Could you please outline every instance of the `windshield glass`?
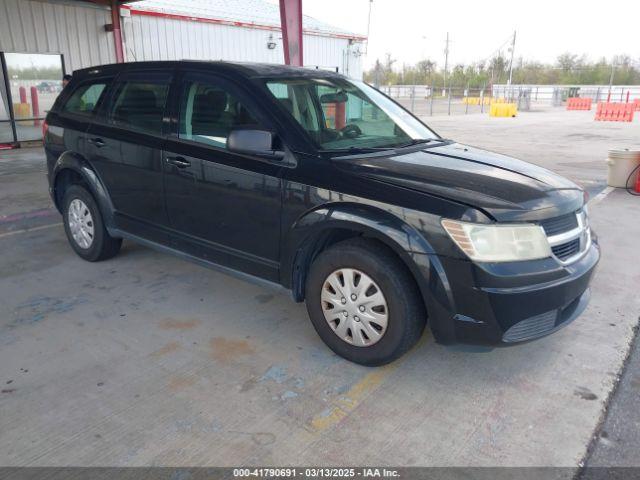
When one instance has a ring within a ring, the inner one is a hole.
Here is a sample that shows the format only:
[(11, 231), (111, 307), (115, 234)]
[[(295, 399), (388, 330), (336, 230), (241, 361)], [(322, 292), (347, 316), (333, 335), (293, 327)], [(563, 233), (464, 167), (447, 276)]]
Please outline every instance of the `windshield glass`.
[(267, 80), (266, 84), (270, 91), (295, 119), (309, 134), (321, 150), (340, 150), (397, 147), (410, 144), (414, 141), (438, 138), (433, 132), (407, 112), (375, 89), (360, 81), (335, 78), (298, 78), (288, 79)]

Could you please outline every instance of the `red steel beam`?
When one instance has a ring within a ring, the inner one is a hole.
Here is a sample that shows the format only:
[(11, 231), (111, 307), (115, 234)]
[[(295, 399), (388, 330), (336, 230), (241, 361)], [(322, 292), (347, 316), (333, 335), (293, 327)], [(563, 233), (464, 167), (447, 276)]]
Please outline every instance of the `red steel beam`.
[(124, 51), (121, 28), (120, 15), (120, 9), (121, 5), (118, 0), (111, 0), (111, 14), (113, 29), (114, 42), (115, 46), (116, 62), (119, 63), (124, 63)]
[(303, 43), (302, 8), (302, 0), (279, 0), (284, 49), (285, 63), (288, 65), (303, 66)]

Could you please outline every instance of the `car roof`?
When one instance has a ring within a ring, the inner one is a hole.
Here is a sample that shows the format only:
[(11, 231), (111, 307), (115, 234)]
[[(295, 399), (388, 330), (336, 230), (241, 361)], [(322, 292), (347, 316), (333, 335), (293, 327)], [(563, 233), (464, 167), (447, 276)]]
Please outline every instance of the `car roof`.
[(116, 74), (123, 70), (162, 68), (172, 68), (183, 66), (199, 70), (208, 70), (214, 72), (236, 74), (248, 77), (255, 77), (276, 78), (280, 77), (313, 78), (344, 78), (344, 76), (333, 71), (302, 67), (297, 67), (278, 64), (239, 62), (213, 61), (182, 60), (178, 61), (155, 61), (129, 62), (118, 64), (110, 64), (87, 68), (74, 71), (74, 77), (86, 77), (95, 75)]

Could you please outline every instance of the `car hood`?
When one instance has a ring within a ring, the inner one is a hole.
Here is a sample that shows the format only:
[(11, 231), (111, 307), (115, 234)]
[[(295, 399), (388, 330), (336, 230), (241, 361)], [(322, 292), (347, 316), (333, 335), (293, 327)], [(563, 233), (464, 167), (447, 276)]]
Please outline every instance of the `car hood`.
[(456, 143), (447, 143), (406, 153), (397, 150), (387, 154), (377, 153), (371, 155), (342, 157), (333, 160), (338, 169), (347, 170), (359, 176), (453, 200), (480, 209), (498, 221), (532, 221), (561, 215), (579, 209), (584, 202), (583, 191), (571, 181), (543, 168), (503, 155)]

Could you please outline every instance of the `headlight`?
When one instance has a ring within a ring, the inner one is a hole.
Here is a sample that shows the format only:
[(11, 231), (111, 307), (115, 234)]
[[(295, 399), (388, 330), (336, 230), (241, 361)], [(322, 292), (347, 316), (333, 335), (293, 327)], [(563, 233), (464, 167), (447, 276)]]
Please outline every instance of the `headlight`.
[(521, 261), (545, 258), (551, 256), (551, 250), (544, 231), (542, 227), (531, 224), (495, 224), (491, 225), (470, 223), (443, 219), (442, 225), (453, 240), (472, 260), (480, 262), (498, 262)]

